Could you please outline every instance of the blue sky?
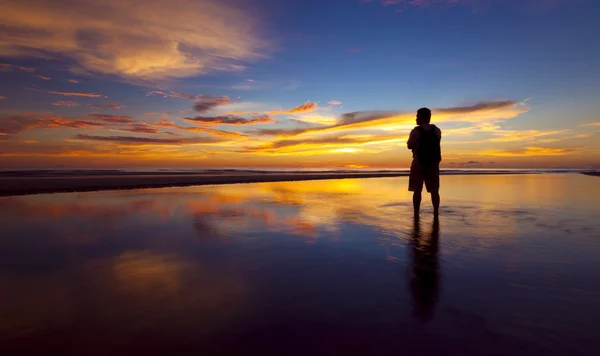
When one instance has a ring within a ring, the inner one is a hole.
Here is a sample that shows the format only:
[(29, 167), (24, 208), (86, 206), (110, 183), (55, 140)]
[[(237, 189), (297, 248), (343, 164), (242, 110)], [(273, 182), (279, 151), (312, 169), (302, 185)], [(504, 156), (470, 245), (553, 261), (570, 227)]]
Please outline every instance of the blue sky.
[[(445, 164), (475, 162), (480, 166), (551, 167), (598, 165), (599, 139), (600, 47), (597, 43), (599, 3), (591, 0), (433, 0), (229, 1), (153, 0), (148, 2), (111, 0), (99, 5), (91, 1), (60, 0), (49, 4), (40, 0), (0, 0), (6, 11), (0, 18), (8, 25), (0, 31), (0, 98), (0, 138), (5, 144), (0, 156), (11, 166), (70, 165), (144, 165), (213, 166), (222, 162), (234, 166), (333, 166), (405, 167), (411, 160), (403, 142), (414, 121), (414, 111), (424, 105), (439, 110), (446, 154)], [(339, 126), (345, 113), (360, 112), (371, 125)], [(208, 111), (199, 112), (192, 107), (195, 101), (218, 100)], [(121, 120), (105, 118), (98, 123), (98, 114), (120, 116)], [(453, 108), (463, 108), (458, 116), (444, 117)], [(387, 111), (389, 116), (372, 118), (373, 112)], [(499, 110), (494, 103), (507, 101)], [(196, 125), (210, 130), (189, 129)], [(297, 128), (312, 128), (298, 134)], [(78, 96), (97, 93), (99, 97)]]

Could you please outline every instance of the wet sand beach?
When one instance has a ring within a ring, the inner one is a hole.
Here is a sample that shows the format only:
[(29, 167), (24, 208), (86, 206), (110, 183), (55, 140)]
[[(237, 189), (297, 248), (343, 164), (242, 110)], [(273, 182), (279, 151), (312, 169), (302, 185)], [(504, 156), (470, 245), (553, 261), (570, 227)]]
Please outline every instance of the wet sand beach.
[(424, 200), (421, 220), (414, 222), (407, 177), (276, 182), (0, 197), (0, 355), (58, 354), (63, 355), (201, 354), (206, 355), (387, 355), (597, 355), (600, 348), (599, 325), (600, 232), (597, 178), (578, 174), (527, 174), (523, 175), (455, 175), (443, 177), (441, 217), (434, 221), (429, 201)]
[[(48, 193), (97, 191), (106, 190), (134, 189), (172, 187), (269, 182), (282, 182), (320, 180), (368, 178), (401, 177), (409, 176), (407, 171), (343, 172), (330, 171), (322, 172), (257, 172), (247, 171), (213, 172), (209, 171), (201, 173), (133, 172), (104, 171), (92, 172), (69, 172), (41, 171), (39, 172), (20, 172), (16, 173), (6, 172), (0, 175), (0, 196), (22, 195)], [(518, 174), (510, 171), (449, 171), (441, 174), (446, 175), (481, 175)]]

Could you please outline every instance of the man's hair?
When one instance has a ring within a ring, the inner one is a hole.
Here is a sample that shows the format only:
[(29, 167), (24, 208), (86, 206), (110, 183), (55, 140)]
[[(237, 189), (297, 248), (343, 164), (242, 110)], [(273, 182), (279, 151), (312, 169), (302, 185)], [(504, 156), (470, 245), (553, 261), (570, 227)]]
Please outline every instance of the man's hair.
[(417, 111), (417, 116), (421, 122), (422, 121), (424, 123), (430, 123), (431, 119), (431, 110), (428, 108), (422, 108)]

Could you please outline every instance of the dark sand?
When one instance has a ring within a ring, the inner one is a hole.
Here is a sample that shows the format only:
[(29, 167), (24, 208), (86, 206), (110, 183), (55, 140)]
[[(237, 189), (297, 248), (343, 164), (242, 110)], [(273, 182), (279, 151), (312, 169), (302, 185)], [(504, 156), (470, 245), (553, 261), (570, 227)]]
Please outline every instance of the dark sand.
[[(194, 174), (184, 173), (116, 173), (108, 172), (104, 175), (92, 174), (73, 175), (71, 176), (57, 175), (0, 176), (0, 196), (26, 195), (34, 194), (129, 189), (137, 189), (186, 186), (270, 182), (298, 181), (340, 179), (365, 178), (400, 177), (408, 176), (407, 172), (388, 172), (328, 172), (306, 173), (293, 172), (289, 173), (279, 172), (275, 173), (251, 172), (201, 173)], [(513, 174), (508, 172), (442, 172), (443, 175)]]
[(582, 174), (590, 176), (600, 176), (600, 172), (582, 172)]

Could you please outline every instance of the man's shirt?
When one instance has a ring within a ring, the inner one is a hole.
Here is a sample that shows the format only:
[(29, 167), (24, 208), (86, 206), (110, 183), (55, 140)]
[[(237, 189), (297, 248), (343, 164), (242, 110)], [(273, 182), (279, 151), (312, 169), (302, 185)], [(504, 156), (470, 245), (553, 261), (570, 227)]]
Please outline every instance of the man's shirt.
[[(413, 159), (416, 159), (416, 149), (418, 146), (420, 139), (420, 135), (421, 131), (416, 126), (411, 132), (407, 144), (408, 148), (412, 150), (413, 154)], [(430, 124), (421, 124), (420, 127), (427, 131), (434, 129), (434, 127)], [(436, 134), (439, 140), (441, 140), (442, 134), (440, 129), (435, 125)]]

